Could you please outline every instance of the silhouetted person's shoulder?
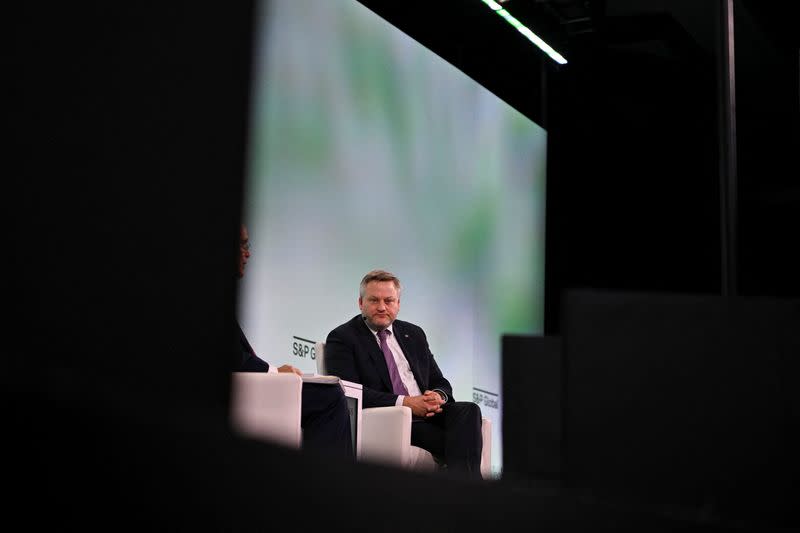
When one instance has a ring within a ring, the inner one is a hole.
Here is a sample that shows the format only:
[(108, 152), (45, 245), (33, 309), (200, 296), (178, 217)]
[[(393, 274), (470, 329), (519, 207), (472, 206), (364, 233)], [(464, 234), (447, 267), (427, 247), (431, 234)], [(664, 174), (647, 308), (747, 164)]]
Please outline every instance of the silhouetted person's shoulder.
[(233, 350), (232, 371), (245, 372), (267, 372), (269, 369), (269, 364), (256, 356), (252, 348), (246, 338), (240, 326), (237, 321), (236, 328), (236, 336), (237, 336)]

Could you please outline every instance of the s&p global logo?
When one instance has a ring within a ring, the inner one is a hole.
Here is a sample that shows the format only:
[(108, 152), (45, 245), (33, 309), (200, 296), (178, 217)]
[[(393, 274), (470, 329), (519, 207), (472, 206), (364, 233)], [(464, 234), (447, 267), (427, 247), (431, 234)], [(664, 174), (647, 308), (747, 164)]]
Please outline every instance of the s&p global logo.
[(473, 387), (473, 402), (480, 406), (483, 406), (494, 409), (498, 409), (499, 399), (499, 394), (475, 387)]
[(312, 360), (316, 359), (315, 347), (317, 342), (296, 336), (292, 336), (292, 355), (301, 358), (309, 358)]

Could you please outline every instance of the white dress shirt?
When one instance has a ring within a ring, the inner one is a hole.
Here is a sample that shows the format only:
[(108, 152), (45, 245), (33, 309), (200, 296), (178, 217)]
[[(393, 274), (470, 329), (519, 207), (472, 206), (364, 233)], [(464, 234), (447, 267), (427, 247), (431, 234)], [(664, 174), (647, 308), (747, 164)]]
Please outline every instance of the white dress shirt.
[[(389, 333), (386, 338), (387, 344), (394, 358), (400, 377), (410, 396), (420, 396), (422, 393), (410, 367), (408, 361), (396, 339), (391, 324), (386, 329)], [(380, 339), (377, 331), (368, 326), (368, 327), (373, 334), (380, 348)], [(402, 406), (405, 395), (398, 395), (395, 406)], [(443, 399), (447, 400), (447, 393), (438, 389), (433, 389), (441, 395)]]

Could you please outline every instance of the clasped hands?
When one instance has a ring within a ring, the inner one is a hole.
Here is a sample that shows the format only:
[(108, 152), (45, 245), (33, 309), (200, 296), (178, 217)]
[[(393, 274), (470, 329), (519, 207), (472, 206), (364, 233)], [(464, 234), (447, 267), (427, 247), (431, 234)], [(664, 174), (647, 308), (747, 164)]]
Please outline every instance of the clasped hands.
[(431, 417), (443, 411), (441, 405), (445, 403), (444, 399), (435, 391), (426, 390), (422, 395), (416, 396), (406, 396), (403, 400), (403, 405), (412, 409), (412, 415), (419, 417)]
[[(422, 395), (416, 396), (406, 396), (403, 401), (403, 405), (411, 408), (413, 415), (419, 417), (431, 417), (443, 411), (441, 405), (445, 403), (444, 399), (436, 391), (426, 390)], [(302, 372), (294, 366), (286, 364), (278, 368), (278, 373), (294, 373), (302, 377)]]

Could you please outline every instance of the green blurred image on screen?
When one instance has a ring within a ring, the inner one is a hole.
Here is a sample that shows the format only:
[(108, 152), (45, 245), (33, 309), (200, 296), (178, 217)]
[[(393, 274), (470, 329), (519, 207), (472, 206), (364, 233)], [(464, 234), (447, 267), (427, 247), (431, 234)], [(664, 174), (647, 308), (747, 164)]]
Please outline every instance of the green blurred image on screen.
[(250, 126), (244, 216), (252, 247), (247, 273), (240, 286), (239, 321), (258, 355), (272, 364), (293, 364), (306, 372), (316, 371), (313, 342), (324, 341), (329, 331), (358, 314), (358, 284), (365, 273), (378, 267), (393, 272), (403, 283), (399, 318), (418, 324), (427, 332), (430, 348), (459, 400), (475, 400), (493, 424), (492, 471), (502, 475), (502, 394), (500, 350), (502, 334), (539, 334), (543, 331), (546, 131), (450, 64), (354, 0), (272, 0), (260, 6), (254, 52)]

